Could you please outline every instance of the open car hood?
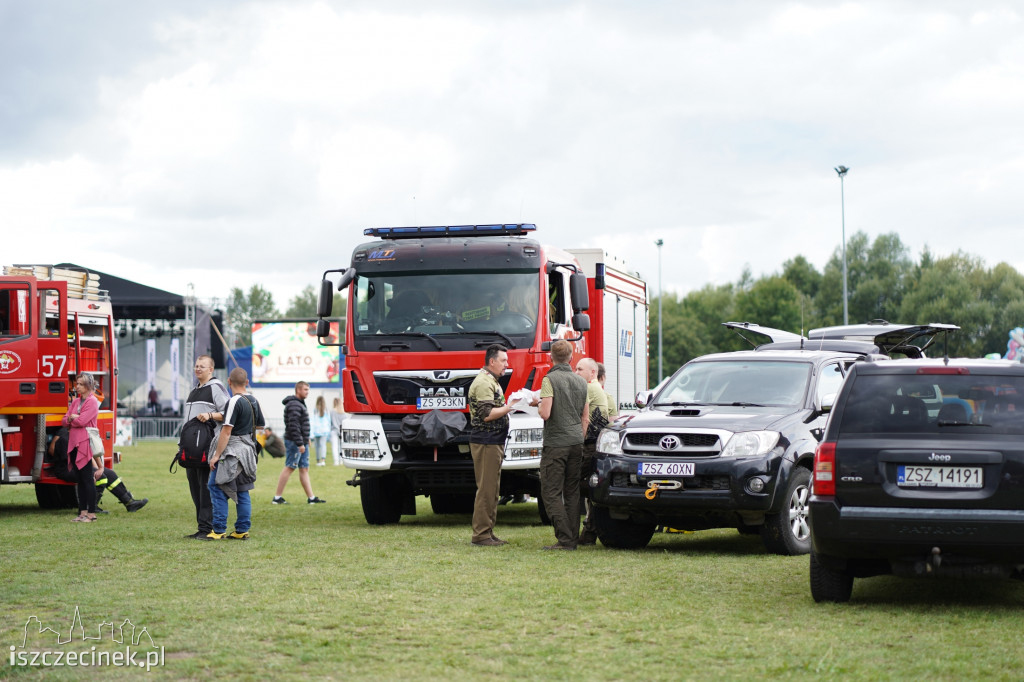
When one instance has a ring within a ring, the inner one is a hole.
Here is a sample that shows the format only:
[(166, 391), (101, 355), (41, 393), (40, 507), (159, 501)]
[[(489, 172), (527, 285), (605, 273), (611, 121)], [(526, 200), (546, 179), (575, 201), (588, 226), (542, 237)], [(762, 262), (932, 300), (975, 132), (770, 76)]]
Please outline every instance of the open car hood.
[(752, 341), (744, 335), (744, 332), (750, 332), (768, 337), (769, 341), (773, 343), (794, 341), (799, 341), (804, 339), (799, 334), (762, 326), (755, 323), (745, 322), (723, 322), (723, 326), (736, 330), (739, 335), (750, 343), (755, 348), (766, 342), (763, 341), (759, 343)]
[[(940, 334), (958, 331), (959, 327), (951, 324), (937, 323), (918, 325), (891, 324), (881, 319), (869, 323), (853, 325), (841, 325), (810, 330), (806, 338), (794, 333), (746, 322), (727, 322), (721, 324), (736, 331), (755, 348), (763, 346), (767, 343), (778, 344), (778, 348), (793, 348), (845, 350), (855, 351), (853, 345), (848, 349), (837, 344), (823, 344), (822, 341), (843, 342), (858, 342), (855, 344), (873, 344), (881, 354), (888, 356), (894, 353), (901, 353), (912, 358), (923, 357), (923, 351), (932, 345)], [(758, 343), (745, 336), (745, 331), (767, 337), (770, 341)], [(916, 345), (911, 342), (926, 338), (924, 344)]]
[[(857, 325), (845, 325), (814, 329), (808, 333), (808, 340), (825, 339), (873, 342), (884, 354), (903, 353), (909, 357), (918, 357), (933, 344), (940, 334), (958, 331), (959, 327), (951, 324), (935, 323), (916, 325), (894, 324), (880, 320)], [(912, 344), (922, 339), (926, 339), (923, 344)]]

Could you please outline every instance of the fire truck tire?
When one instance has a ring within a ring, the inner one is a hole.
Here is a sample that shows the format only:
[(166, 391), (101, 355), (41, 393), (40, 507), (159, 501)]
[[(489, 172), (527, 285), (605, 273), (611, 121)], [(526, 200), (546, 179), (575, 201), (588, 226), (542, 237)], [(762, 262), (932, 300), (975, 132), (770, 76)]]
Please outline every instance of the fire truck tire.
[(431, 510), (436, 514), (472, 514), (474, 510), (475, 497), (475, 493), (432, 493), (430, 496)]
[(77, 493), (75, 487), (55, 484), (49, 484), (37, 483), (35, 486), (37, 501), (40, 507), (44, 509), (55, 509), (76, 508), (78, 504)]
[(403, 504), (403, 482), (399, 476), (388, 475), (363, 479), (360, 485), (360, 494), (363, 512), (367, 523), (374, 525), (385, 525), (398, 523), (402, 514)]

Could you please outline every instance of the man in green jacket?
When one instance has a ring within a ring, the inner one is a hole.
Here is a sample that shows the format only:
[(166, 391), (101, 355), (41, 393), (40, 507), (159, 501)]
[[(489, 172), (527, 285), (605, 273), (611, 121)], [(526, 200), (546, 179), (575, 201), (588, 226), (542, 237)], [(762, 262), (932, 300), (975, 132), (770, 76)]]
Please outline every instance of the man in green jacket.
[(508, 543), (494, 535), (500, 486), (500, 475), (504, 454), (504, 447), (509, 431), (509, 415), (513, 406), (505, 404), (505, 397), (499, 382), (508, 365), (507, 350), (501, 344), (493, 344), (485, 351), (485, 364), (470, 386), (468, 395), (470, 412), (470, 447), (477, 487), (472, 522), (472, 533), (471, 544), (475, 546), (500, 546)]
[(575, 550), (579, 539), (580, 517), (579, 507), (580, 475), (583, 443), (588, 424), (589, 408), (587, 401), (587, 383), (583, 378), (575, 374), (569, 364), (572, 356), (573, 346), (561, 338), (552, 344), (550, 353), (553, 365), (544, 378), (541, 386), (539, 413), (545, 423), (543, 436), (544, 442), (540, 465), (541, 491), (546, 510), (554, 529), (557, 543), (543, 548), (553, 550)]

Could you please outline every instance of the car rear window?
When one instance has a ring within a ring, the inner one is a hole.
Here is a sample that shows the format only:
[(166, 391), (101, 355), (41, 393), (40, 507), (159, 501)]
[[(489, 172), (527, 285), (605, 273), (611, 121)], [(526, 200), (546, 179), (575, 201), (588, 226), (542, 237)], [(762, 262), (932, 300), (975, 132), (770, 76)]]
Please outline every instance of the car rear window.
[(843, 410), (839, 433), (935, 433), (944, 432), (1024, 435), (1024, 377), (988, 375), (946, 375), (887, 374), (856, 376)]

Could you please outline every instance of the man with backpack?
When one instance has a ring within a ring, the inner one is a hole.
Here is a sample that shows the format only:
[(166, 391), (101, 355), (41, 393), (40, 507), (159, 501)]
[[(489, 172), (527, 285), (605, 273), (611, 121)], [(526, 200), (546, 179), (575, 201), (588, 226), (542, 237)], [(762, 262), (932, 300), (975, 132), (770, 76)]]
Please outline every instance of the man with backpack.
[[(255, 428), (264, 426), (265, 421), (257, 400), (246, 392), (248, 380), (247, 373), (242, 368), (234, 368), (229, 375), (229, 385), (233, 395), (226, 406), (223, 422), (215, 450), (209, 462), (208, 486), (212, 503), (212, 529), (205, 539), (210, 540), (230, 539), (248, 540), (251, 523), (251, 503), (249, 491), (253, 488), (256, 479), (257, 457), (255, 441)], [(236, 503), (236, 515), (235, 530), (227, 534), (228, 498)]]
[[(221, 381), (213, 376), (214, 362), (210, 355), (201, 355), (195, 361), (194, 372), (199, 384), (189, 393), (184, 408), (185, 431), (193, 418), (202, 424), (211, 424), (215, 427), (211, 436), (211, 449), (216, 442), (230, 396), (228, 390)], [(197, 531), (184, 537), (203, 540), (213, 529), (212, 520), (212, 503), (208, 486), (209, 468), (185, 468), (192, 497), (196, 509)], [(184, 445), (183, 441), (179, 439), (179, 453)]]

